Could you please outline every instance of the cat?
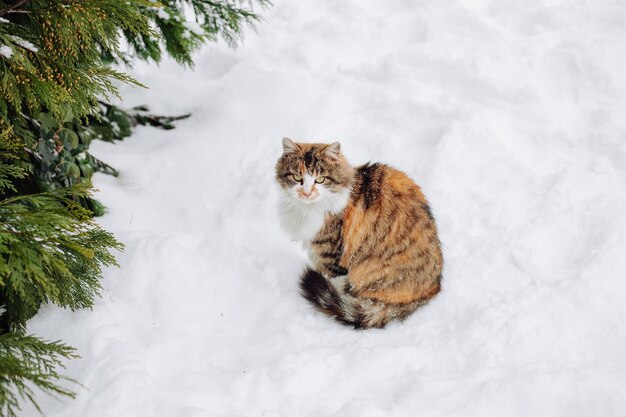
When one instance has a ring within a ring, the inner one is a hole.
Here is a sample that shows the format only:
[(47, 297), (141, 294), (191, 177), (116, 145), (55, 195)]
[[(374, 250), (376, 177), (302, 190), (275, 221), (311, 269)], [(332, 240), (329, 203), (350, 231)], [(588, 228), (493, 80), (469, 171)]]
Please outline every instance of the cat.
[(407, 175), (387, 165), (376, 163), (352, 167), (342, 154), (340, 144), (297, 143), (288, 138), (283, 138), (283, 155), (276, 162), (276, 179), (282, 190), (279, 214), (282, 227), (292, 239), (302, 242), (307, 251), (312, 266), (305, 269), (300, 281), (300, 293), (319, 310), (341, 322), (357, 329), (382, 328), (392, 320), (403, 320), (440, 291), (442, 278), (443, 258), (435, 222), (428, 204), (420, 189)]

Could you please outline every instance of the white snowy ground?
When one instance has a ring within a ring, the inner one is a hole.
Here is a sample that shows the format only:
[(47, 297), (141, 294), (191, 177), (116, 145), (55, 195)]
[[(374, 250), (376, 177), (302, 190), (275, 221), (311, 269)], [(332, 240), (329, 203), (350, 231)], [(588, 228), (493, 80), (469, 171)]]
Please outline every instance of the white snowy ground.
[[(236, 52), (222, 45), (210, 45), (199, 54), (194, 72), (167, 62), (159, 67), (138, 65), (133, 72), (150, 90), (124, 88), (125, 106), (147, 103), (158, 113), (194, 115), (171, 132), (142, 128), (121, 144), (94, 144), (93, 153), (122, 171), (119, 178), (97, 176), (95, 182), (110, 213), (98, 221), (128, 246), (119, 259), (122, 268), (106, 270), (103, 296), (92, 311), (69, 312), (48, 306), (30, 324), (31, 332), (76, 346), (83, 358), (68, 363), (67, 374), (84, 384), (75, 401), (39, 397), (47, 417), (370, 416), (626, 416), (626, 4), (622, 1), (545, 0), (451, 1), (298, 0), (278, 3), (264, 14), (266, 19)], [(446, 262), (443, 293), (409, 319), (384, 330), (353, 331), (317, 313), (297, 294), (297, 278), (306, 258), (279, 230), (273, 169), (283, 135), (306, 141), (341, 140), (346, 156), (355, 164), (381, 160), (407, 172), (423, 187), (438, 221)]]

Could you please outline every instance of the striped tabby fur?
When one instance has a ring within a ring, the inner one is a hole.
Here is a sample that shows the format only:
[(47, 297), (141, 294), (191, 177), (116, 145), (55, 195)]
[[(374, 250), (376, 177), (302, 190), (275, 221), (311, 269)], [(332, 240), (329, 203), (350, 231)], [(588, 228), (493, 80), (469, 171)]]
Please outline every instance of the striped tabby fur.
[(302, 294), (319, 310), (343, 323), (359, 328), (383, 327), (393, 319), (402, 320), (438, 293), (442, 276), (443, 259), (434, 219), (427, 202), (419, 187), (402, 172), (382, 164), (367, 164), (354, 168), (349, 165), (340, 151), (339, 143), (319, 144), (296, 143), (285, 137), (283, 144), (284, 152), (276, 166), (276, 177), (284, 192), (280, 219), (290, 235), (303, 243), (308, 250), (312, 265), (302, 274), (300, 286)]

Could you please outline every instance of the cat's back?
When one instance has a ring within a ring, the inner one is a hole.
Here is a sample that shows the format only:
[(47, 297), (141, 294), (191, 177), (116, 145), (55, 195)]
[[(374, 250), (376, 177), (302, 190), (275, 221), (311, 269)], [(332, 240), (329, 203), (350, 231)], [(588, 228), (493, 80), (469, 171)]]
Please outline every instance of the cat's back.
[(393, 207), (404, 212), (410, 211), (421, 212), (428, 208), (427, 214), (430, 218), (428, 203), (419, 186), (407, 175), (401, 171), (382, 163), (367, 163), (356, 168), (355, 183), (352, 189), (351, 199), (353, 204), (365, 211), (371, 210), (378, 211), (393, 210), (384, 214), (394, 214)]
[[(427, 201), (419, 186), (403, 172), (382, 163), (368, 164), (357, 167), (350, 203), (344, 212), (343, 225), (344, 249), (342, 264), (349, 265), (352, 275), (353, 285), (362, 289), (363, 296), (388, 302), (407, 302), (428, 298), (438, 291), (443, 263), (442, 253), (434, 219)], [(381, 282), (386, 283), (384, 290), (377, 288)]]

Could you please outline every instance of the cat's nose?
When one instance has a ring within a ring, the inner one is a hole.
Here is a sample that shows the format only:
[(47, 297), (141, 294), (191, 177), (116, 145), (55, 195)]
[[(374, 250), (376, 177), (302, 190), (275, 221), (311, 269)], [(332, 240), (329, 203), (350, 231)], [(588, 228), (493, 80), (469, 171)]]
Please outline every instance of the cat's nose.
[(306, 191), (308, 190), (302, 189), (302, 193), (304, 196), (308, 198), (312, 193), (312, 190)]

